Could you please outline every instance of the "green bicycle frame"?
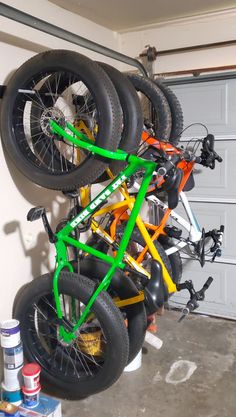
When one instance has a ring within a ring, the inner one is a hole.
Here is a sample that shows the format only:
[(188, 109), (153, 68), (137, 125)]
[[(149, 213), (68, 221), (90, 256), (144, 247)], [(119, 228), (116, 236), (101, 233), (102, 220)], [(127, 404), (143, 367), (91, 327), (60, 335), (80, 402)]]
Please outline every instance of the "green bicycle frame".
[[(127, 153), (121, 150), (115, 152), (103, 149), (97, 146), (83, 134), (78, 131), (71, 125), (67, 123), (67, 128), (76, 136), (73, 136), (67, 132), (54, 121), (51, 121), (51, 127), (54, 132), (72, 143), (76, 146), (110, 159), (125, 161), (128, 163), (127, 167), (101, 192), (74, 218), (65, 225), (56, 235), (56, 240), (55, 244), (56, 250), (56, 260), (57, 264), (53, 279), (53, 289), (58, 317), (60, 321), (60, 336), (68, 343), (77, 337), (76, 332), (88, 315), (93, 304), (97, 297), (103, 290), (107, 290), (110, 284), (116, 268), (124, 269), (125, 265), (122, 261), (138, 215), (152, 177), (153, 172), (156, 168), (156, 162), (145, 160), (139, 157)], [(87, 220), (97, 209), (104, 202), (131, 176), (139, 169), (144, 169), (144, 176), (132, 210), (128, 221), (115, 258), (108, 255), (77, 240), (70, 235), (75, 228), (85, 220)], [(58, 287), (60, 273), (64, 268), (68, 268), (70, 272), (73, 272), (73, 268), (68, 259), (67, 245), (73, 246), (102, 260), (110, 264), (111, 266), (107, 273), (92, 295), (79, 320), (76, 322), (71, 331), (67, 330), (63, 325), (63, 318)]]

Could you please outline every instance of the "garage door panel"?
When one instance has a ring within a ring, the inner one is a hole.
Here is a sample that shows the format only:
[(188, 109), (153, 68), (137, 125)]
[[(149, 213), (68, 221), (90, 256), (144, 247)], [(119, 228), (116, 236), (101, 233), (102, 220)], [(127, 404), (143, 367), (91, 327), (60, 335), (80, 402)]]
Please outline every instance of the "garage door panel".
[[(205, 301), (200, 303), (199, 312), (207, 312), (213, 314), (222, 315), (222, 314), (231, 316), (236, 318), (236, 281), (234, 273), (235, 269), (234, 265), (227, 265), (216, 263), (209, 263), (208, 261), (202, 269), (199, 262), (190, 260), (183, 260), (184, 264), (183, 277), (182, 281), (191, 279), (193, 282), (196, 290), (199, 290), (203, 285), (209, 276), (212, 276), (214, 280), (212, 284), (206, 293)], [(185, 305), (189, 298), (189, 293), (185, 290), (173, 296), (173, 302)]]
[(190, 196), (208, 198), (214, 197), (215, 198), (221, 198), (236, 199), (236, 141), (216, 141), (216, 150), (219, 155), (223, 158), (223, 162), (221, 163), (216, 162), (216, 165), (214, 170), (197, 165), (194, 171), (195, 186), (193, 190), (186, 195)]
[[(236, 232), (236, 215), (235, 205), (230, 205), (211, 203), (201, 203), (191, 202), (191, 207), (194, 213), (201, 228), (204, 227), (205, 231), (211, 230), (215, 228), (219, 228), (223, 224), (225, 228), (223, 243), (222, 247), (223, 251), (222, 256), (223, 258), (234, 259), (236, 260), (235, 240)], [(176, 211), (185, 218), (187, 218), (181, 204), (180, 203)], [(183, 235), (186, 236), (186, 233)]]
[[(206, 125), (209, 131), (217, 136), (227, 135), (235, 137), (235, 133), (236, 123), (234, 110), (236, 107), (236, 80), (234, 79), (211, 82), (197, 83), (171, 86), (172, 89), (176, 94), (179, 99), (182, 106), (186, 126), (192, 123), (202, 123)], [(203, 127), (198, 126), (194, 126), (184, 134), (187, 136), (203, 135), (204, 131)]]
[[(223, 190), (227, 196), (230, 178), (228, 178), (228, 171), (227, 167), (228, 161), (228, 152), (227, 145), (226, 141), (223, 147), (222, 143), (216, 147), (217, 153), (222, 157), (223, 161), (222, 163), (216, 163), (214, 170), (204, 167), (200, 165), (195, 165), (194, 175), (195, 181), (195, 188), (191, 191), (190, 195), (214, 196), (218, 193), (222, 194)], [(236, 197), (236, 190), (235, 195)]]
[[(227, 84), (223, 82), (220, 82), (213, 86), (209, 83), (203, 84), (198, 84), (198, 87), (196, 89), (196, 84), (182, 87), (178, 87), (178, 96), (183, 107), (185, 117), (189, 123), (200, 122), (204, 123), (206, 120), (206, 111), (207, 109), (207, 122), (215, 126), (215, 125), (222, 126), (224, 130), (228, 123), (227, 108), (227, 103), (228, 97), (227, 90)], [(192, 104), (191, 107), (185, 106), (185, 102), (191, 101)], [(209, 107), (211, 110), (211, 112), (208, 111)], [(202, 104), (199, 106), (200, 102)]]
[[(236, 122), (235, 112), (236, 106), (236, 78), (226, 79), (221, 78), (215, 81), (216, 75), (214, 74), (214, 81), (201, 77), (195, 83), (192, 76), (190, 82), (178, 84), (180, 80), (176, 80), (176, 85), (171, 85), (171, 89), (175, 92), (182, 106), (184, 117), (185, 128), (192, 123), (200, 122), (206, 125), (209, 132), (215, 135), (215, 150), (223, 159), (222, 164), (216, 163), (216, 169), (212, 170), (196, 165), (197, 171), (194, 176), (196, 186), (191, 192), (187, 193), (188, 198), (201, 227), (207, 229), (218, 228), (221, 224), (225, 225), (222, 256), (213, 264), (208, 261), (202, 270), (198, 261), (191, 260), (185, 261), (184, 274), (185, 279), (193, 278), (199, 288), (210, 274), (216, 279), (207, 294), (206, 301), (201, 304), (200, 311), (208, 313), (236, 318), (236, 246), (235, 242), (236, 230)], [(203, 126), (193, 126), (184, 132), (182, 139), (184, 145), (191, 139), (205, 136), (206, 132)], [(182, 302), (188, 301), (182, 294), (178, 294), (175, 298)], [(183, 212), (180, 204), (176, 211)]]

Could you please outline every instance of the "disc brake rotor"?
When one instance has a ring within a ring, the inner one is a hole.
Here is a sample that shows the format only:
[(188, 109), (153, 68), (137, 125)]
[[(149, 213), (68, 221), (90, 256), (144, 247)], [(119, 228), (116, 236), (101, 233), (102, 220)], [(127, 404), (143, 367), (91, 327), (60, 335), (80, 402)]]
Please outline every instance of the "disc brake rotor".
[(40, 120), (40, 125), (42, 130), (47, 137), (53, 138), (55, 134), (53, 132), (51, 128), (50, 121), (54, 121), (62, 127), (65, 128), (66, 124), (66, 122), (65, 117), (63, 113), (59, 108), (55, 107), (47, 107), (49, 108), (45, 108), (41, 115)]

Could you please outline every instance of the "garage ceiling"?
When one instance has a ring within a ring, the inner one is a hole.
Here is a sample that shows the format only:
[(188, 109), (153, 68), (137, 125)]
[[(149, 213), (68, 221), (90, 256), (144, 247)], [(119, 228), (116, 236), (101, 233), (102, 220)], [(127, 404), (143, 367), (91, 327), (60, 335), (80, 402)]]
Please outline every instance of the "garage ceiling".
[(202, 14), (236, 7), (235, 0), (177, 0), (169, 0), (165, 1), (161, 0), (77, 0), (48, 0), (51, 2), (65, 9), (78, 14), (92, 21), (115, 31), (122, 31), (131, 30), (138, 27), (180, 18), (194, 16)]

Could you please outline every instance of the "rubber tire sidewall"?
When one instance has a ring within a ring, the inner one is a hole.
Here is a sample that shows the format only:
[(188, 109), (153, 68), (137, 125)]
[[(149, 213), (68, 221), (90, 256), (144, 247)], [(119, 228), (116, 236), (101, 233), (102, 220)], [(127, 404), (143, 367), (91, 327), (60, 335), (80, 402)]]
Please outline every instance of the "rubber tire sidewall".
[[(119, 148), (127, 152), (136, 153), (138, 147), (140, 143), (143, 127), (142, 109), (140, 103), (137, 93), (133, 85), (125, 75), (115, 68), (110, 65), (101, 62), (97, 62), (107, 74), (110, 78), (117, 92), (123, 114), (123, 128)], [(109, 167), (114, 175), (118, 174), (125, 167), (125, 163), (120, 161), (112, 161)], [(101, 182), (109, 179), (108, 175), (105, 173), (97, 180)]]
[(171, 132), (169, 139), (169, 142), (176, 146), (177, 146), (180, 139), (180, 135), (183, 130), (184, 126), (184, 120), (182, 108), (180, 103), (174, 92), (166, 85), (160, 80), (155, 78), (154, 82), (161, 90), (164, 94), (168, 102), (171, 112), (172, 123)]
[(152, 105), (155, 111), (156, 116), (158, 119), (158, 125), (155, 131), (155, 135), (160, 139), (168, 141), (171, 133), (172, 120), (171, 117), (171, 111), (167, 100), (165, 96), (158, 86), (149, 78), (140, 76), (136, 74), (126, 74), (128, 78), (132, 83), (136, 90), (139, 91), (147, 97)]
[[(181, 282), (183, 269), (182, 261), (179, 250), (169, 255), (167, 255), (171, 265), (172, 270), (173, 280), (175, 284), (179, 284)], [(165, 251), (174, 246), (171, 239), (169, 237), (165, 236), (159, 236), (159, 241), (162, 246), (165, 250)]]
[[(97, 298), (94, 303), (93, 310), (98, 316), (101, 324), (106, 327), (106, 338), (109, 334), (110, 343), (109, 360), (107, 357), (105, 365), (100, 373), (88, 381), (81, 378), (82, 382), (76, 384), (73, 382), (69, 384), (50, 374), (43, 368), (41, 372), (42, 377), (49, 385), (52, 389), (65, 398), (79, 399), (103, 390), (107, 388), (111, 385), (118, 379), (127, 363), (128, 351), (128, 336), (122, 315), (112, 301), (108, 294), (103, 292)], [(36, 279), (26, 286), (22, 291), (14, 307), (13, 317), (21, 321), (21, 333), (24, 349), (26, 359), (30, 362), (38, 361), (36, 356), (31, 351), (32, 347), (27, 345), (27, 324), (24, 317), (27, 313), (29, 304), (41, 294), (47, 294), (52, 292), (52, 274), (47, 274)], [(79, 298), (82, 302), (87, 303), (94, 289), (94, 283), (87, 278), (79, 275), (67, 272), (61, 272), (59, 280), (59, 291), (61, 291), (75, 297), (79, 296)]]

